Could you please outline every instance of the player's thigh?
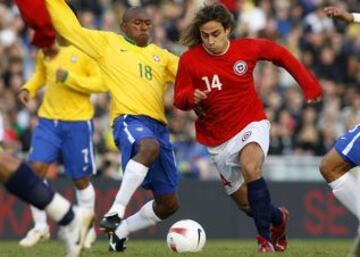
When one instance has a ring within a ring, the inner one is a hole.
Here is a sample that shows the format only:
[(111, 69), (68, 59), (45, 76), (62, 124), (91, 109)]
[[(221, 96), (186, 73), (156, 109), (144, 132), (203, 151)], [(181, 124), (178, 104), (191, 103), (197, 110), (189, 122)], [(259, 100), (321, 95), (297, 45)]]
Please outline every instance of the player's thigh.
[(178, 174), (173, 149), (162, 145), (161, 144), (159, 156), (156, 160), (150, 167), (149, 171), (142, 185), (146, 189), (150, 189), (155, 197), (159, 197), (159, 196), (175, 194), (177, 192), (178, 178)]
[(64, 137), (61, 151), (62, 151), (63, 162), (64, 164), (66, 175), (74, 180), (79, 179), (90, 176), (96, 172), (93, 143), (92, 139), (93, 135), (93, 126), (91, 121), (83, 121), (81, 122), (76, 122), (66, 123), (64, 127)]
[(114, 141), (121, 153), (122, 163), (122, 167), (124, 171), (126, 167), (127, 163), (131, 158), (137, 154), (140, 144), (143, 139), (147, 139), (156, 140), (156, 136), (148, 124), (145, 123), (145, 121), (135, 117), (129, 116), (123, 116), (115, 120), (113, 131)]
[(58, 129), (57, 125), (57, 121), (49, 120), (40, 118), (39, 122), (34, 131), (31, 141), (31, 148), (29, 157), (29, 161), (32, 162), (44, 163), (48, 164), (52, 163), (57, 160), (60, 153), (61, 144), (61, 140)]

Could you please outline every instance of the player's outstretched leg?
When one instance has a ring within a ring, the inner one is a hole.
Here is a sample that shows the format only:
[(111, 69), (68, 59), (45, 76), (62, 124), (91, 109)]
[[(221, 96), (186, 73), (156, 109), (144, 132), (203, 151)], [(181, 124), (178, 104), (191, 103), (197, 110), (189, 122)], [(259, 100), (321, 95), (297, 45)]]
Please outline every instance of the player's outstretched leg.
[[(87, 208), (93, 212), (95, 212), (95, 190), (93, 186), (90, 181), (90, 179), (88, 176), (80, 179), (74, 180), (74, 181), (76, 188), (76, 196), (78, 204), (81, 207)], [(96, 235), (95, 226), (93, 226), (89, 231), (85, 240), (84, 244), (84, 248), (86, 249), (90, 249), (95, 241), (96, 241)]]
[(50, 233), (49, 226), (47, 223), (47, 217), (45, 211), (39, 209), (31, 205), (30, 204), (30, 208), (32, 216), (34, 223), (34, 227), (27, 232), (26, 236), (19, 241), (19, 245), (23, 247), (31, 247), (37, 244), (37, 243), (46, 241), (50, 239)]
[(169, 195), (159, 196), (152, 200), (146, 203), (138, 212), (124, 220), (120, 224), (112, 235), (110, 235), (109, 246), (109, 251), (123, 251), (127, 248), (125, 244), (128, 240), (128, 236), (132, 233), (149, 227), (154, 225), (162, 220), (167, 218), (174, 214), (178, 208), (178, 204), (177, 199), (175, 194), (171, 194)]
[(57, 193), (56, 193), (37, 176), (33, 172), (27, 164), (23, 163), (9, 155), (0, 152), (0, 180), (5, 186), (8, 191), (28, 203), (42, 210), (45, 210), (48, 216), (58, 223), (58, 225), (63, 226), (65, 237), (67, 252), (67, 257), (79, 257), (83, 247), (85, 236), (86, 236), (94, 218), (93, 212), (87, 209), (77, 208), (78, 209), (73, 208), (67, 200)]
[(112, 206), (108, 212), (104, 216), (100, 222), (100, 226), (105, 232), (109, 233), (113, 232), (117, 228), (121, 221), (124, 216), (126, 207), (130, 200), (133, 194), (143, 181), (148, 171), (148, 167), (132, 159), (127, 163), (121, 185)]
[(149, 170), (150, 165), (152, 165), (158, 157), (160, 149), (159, 142), (153, 137), (152, 132), (145, 128), (140, 134), (146, 133), (143, 135), (139, 135), (139, 132), (135, 130), (138, 128), (138, 122), (132, 125), (131, 120), (127, 124), (127, 128), (133, 135), (137, 135), (140, 137), (134, 140), (136, 141), (131, 143), (127, 140), (127, 135), (120, 135), (121, 149), (122, 155), (131, 156), (135, 150), (136, 154), (128, 161), (122, 162), (127, 165), (124, 167), (124, 175), (120, 187), (113, 203), (109, 211), (104, 216), (100, 223), (100, 227), (104, 230), (109, 233), (114, 231), (124, 217), (125, 210), (132, 196), (140, 185), (142, 184)]

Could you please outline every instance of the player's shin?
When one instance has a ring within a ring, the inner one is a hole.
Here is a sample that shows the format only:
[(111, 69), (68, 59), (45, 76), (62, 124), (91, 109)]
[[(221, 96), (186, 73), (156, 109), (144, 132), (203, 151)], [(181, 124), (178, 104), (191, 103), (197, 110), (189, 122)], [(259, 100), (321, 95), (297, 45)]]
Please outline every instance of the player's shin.
[(112, 206), (108, 212), (105, 216), (115, 213), (121, 218), (124, 216), (126, 207), (135, 191), (140, 186), (144, 179), (147, 173), (149, 168), (140, 163), (135, 161), (131, 159), (127, 164), (125, 169), (124, 174), (121, 185)]
[(265, 181), (262, 177), (259, 179), (251, 182), (247, 184), (248, 192), (248, 198), (256, 226), (259, 234), (266, 240), (270, 241), (270, 236), (271, 214), (271, 207), (270, 194)]

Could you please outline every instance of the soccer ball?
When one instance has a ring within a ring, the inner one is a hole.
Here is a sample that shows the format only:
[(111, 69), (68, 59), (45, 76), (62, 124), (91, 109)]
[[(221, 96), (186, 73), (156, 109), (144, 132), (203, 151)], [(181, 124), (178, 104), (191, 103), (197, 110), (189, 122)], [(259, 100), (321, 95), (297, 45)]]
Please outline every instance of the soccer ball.
[(181, 220), (173, 224), (170, 228), (167, 235), (167, 244), (170, 249), (175, 252), (196, 252), (201, 251), (205, 244), (206, 240), (206, 235), (204, 230), (200, 224), (190, 219)]

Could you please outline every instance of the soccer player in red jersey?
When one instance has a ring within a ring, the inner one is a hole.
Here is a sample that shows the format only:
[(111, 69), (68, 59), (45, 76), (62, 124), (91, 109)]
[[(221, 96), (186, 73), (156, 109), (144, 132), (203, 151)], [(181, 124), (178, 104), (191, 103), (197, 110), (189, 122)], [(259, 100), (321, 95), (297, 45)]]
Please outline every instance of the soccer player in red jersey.
[(322, 92), (321, 87), (312, 74), (285, 49), (276, 43), (266, 40), (245, 38), (234, 40), (228, 40), (235, 25), (232, 15), (223, 5), (216, 4), (204, 7), (198, 11), (193, 21), (183, 32), (181, 38), (182, 43), (190, 49), (181, 56), (175, 86), (175, 98), (174, 103), (177, 108), (184, 110), (195, 110), (199, 117), (195, 124), (197, 140), (208, 147), (209, 152), (220, 174), (227, 192), (236, 203), (243, 211), (254, 219), (258, 234), (258, 252), (285, 251), (287, 244), (286, 227), (288, 216), (287, 208), (277, 208), (272, 205), (269, 191), (266, 183), (262, 176), (261, 169), (269, 147), (269, 136), (270, 124), (266, 117), (262, 102), (255, 92), (253, 73), (257, 61), (266, 60), (286, 69), (297, 80), (309, 102), (319, 100)]

